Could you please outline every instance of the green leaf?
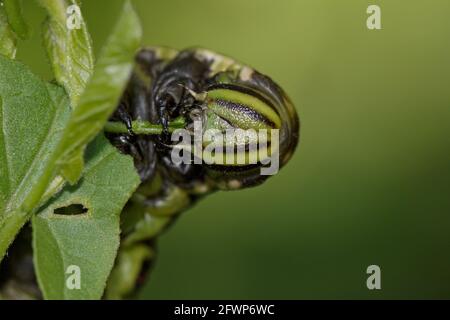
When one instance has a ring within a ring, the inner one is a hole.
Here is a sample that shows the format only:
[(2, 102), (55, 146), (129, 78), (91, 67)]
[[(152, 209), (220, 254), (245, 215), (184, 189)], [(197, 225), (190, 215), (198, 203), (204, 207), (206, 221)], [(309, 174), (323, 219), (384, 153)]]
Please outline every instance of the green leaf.
[[(8, 59), (0, 55), (0, 199), (0, 262), (9, 245), (22, 226), (28, 219), (31, 212), (39, 203), (53, 177), (43, 177), (43, 172), (50, 170), (52, 155), (61, 137), (61, 132), (68, 120), (70, 113), (69, 102), (62, 88), (52, 85), (47, 85), (20, 63)], [(42, 179), (46, 179), (47, 183), (42, 183)]]
[(8, 19), (9, 24), (14, 32), (22, 39), (27, 39), (29, 33), (27, 24), (26, 24), (22, 15), (21, 5), (20, 0), (3, 0), (3, 6), (5, 9)]
[[(83, 165), (81, 161), (86, 144), (90, 142), (101, 129), (116, 106), (131, 72), (134, 54), (139, 45), (141, 30), (138, 19), (130, 3), (126, 1), (122, 15), (104, 50), (93, 75), (81, 98), (79, 106), (69, 118), (68, 100), (62, 90), (49, 87), (22, 65), (0, 57), (0, 120), (1, 127), (0, 141), (0, 261), (19, 230), (41, 203), (44, 197), (48, 197), (55, 180), (60, 173), (74, 184), (81, 174)], [(60, 188), (61, 182), (54, 190)], [(68, 164), (75, 165), (71, 169)]]
[[(42, 202), (44, 197), (50, 197), (52, 191), (56, 191), (61, 187), (61, 183), (52, 186), (60, 173), (70, 182), (75, 183), (81, 174), (83, 166), (81, 160), (86, 146), (100, 131), (117, 104), (131, 72), (134, 54), (139, 45), (141, 33), (139, 21), (130, 3), (126, 1), (122, 15), (104, 50), (86, 89), (81, 97), (79, 107), (75, 109), (69, 119), (69, 101), (63, 91), (54, 87), (48, 87), (38, 78), (22, 65), (0, 56), (0, 192), (0, 262), (13, 239), (23, 225)], [(68, 164), (75, 165), (71, 169)]]
[(6, 13), (3, 7), (0, 6), (0, 54), (1, 54), (11, 59), (14, 59), (16, 54), (16, 49), (17, 37), (11, 28), (8, 22)]
[[(136, 172), (131, 157), (119, 154), (101, 134), (87, 149), (87, 161), (83, 177), (76, 186), (66, 186), (58, 198), (54, 200), (32, 219), (35, 266), (40, 287), (46, 299), (98, 299), (102, 296), (108, 276), (114, 263), (119, 243), (120, 230), (119, 225), (121, 210), (140, 182), (139, 177)], [(81, 288), (71, 290), (65, 285), (69, 276), (66, 272), (67, 268), (74, 265), (80, 268), (81, 274), (80, 280)], [(81, 205), (89, 211), (74, 215), (55, 214), (56, 209), (70, 206), (71, 205)]]
[[(61, 144), (61, 151), (58, 162), (62, 167), (67, 163), (79, 163), (87, 143), (93, 139), (103, 127), (108, 119), (115, 109), (121, 96), (132, 71), (135, 52), (139, 48), (142, 32), (139, 20), (129, 1), (125, 1), (122, 13), (101, 54), (93, 74), (80, 98), (79, 105), (75, 108)], [(64, 167), (63, 174), (72, 184), (77, 181), (81, 173), (82, 166), (77, 166), (78, 170), (71, 168)]]
[(94, 59), (91, 39), (85, 22), (82, 16), (78, 1), (72, 0), (39, 0), (40, 4), (48, 11), (48, 17), (44, 24), (44, 42), (52, 67), (57, 82), (65, 88), (70, 97), (72, 106), (76, 106), (94, 69)]

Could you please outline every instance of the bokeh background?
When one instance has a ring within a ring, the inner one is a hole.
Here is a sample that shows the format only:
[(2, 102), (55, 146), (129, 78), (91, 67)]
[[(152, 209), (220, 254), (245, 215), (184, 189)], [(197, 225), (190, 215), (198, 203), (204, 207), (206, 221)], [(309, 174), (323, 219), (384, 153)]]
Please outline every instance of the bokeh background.
[[(411, 298), (450, 298), (450, 4), (448, 0), (419, 1), (341, 0), (194, 0), (135, 0), (145, 31), (145, 44), (170, 46), (178, 49), (198, 45), (224, 53), (247, 63), (276, 80), (291, 95), (302, 121), (301, 144), (291, 162), (276, 176), (260, 187), (237, 192), (223, 192), (212, 195), (184, 214), (159, 241), (159, 258), (150, 280), (143, 289), (141, 297), (146, 299), (185, 298), (198, 299)], [(121, 0), (84, 0), (82, 8), (94, 40), (96, 52), (101, 48), (121, 8)], [(26, 0), (26, 13), (34, 27), (32, 38), (19, 47), (19, 59), (30, 65), (35, 72), (49, 79), (51, 74), (41, 44), (39, 27), (44, 13), (32, 0)], [(369, 31), (366, 27), (366, 9), (369, 4), (381, 5), (383, 30)], [(382, 290), (370, 292), (366, 287), (366, 267), (372, 264), (380, 265), (382, 273)]]

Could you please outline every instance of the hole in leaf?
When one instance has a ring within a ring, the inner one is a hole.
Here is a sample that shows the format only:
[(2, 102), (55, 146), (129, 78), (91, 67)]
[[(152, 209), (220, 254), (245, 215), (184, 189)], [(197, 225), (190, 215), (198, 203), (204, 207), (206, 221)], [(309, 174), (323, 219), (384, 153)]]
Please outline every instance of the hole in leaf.
[(83, 206), (84, 205), (78, 204), (71, 204), (71, 205), (63, 207), (58, 208), (54, 210), (54, 214), (61, 215), (77, 215), (84, 214), (88, 212), (88, 209)]

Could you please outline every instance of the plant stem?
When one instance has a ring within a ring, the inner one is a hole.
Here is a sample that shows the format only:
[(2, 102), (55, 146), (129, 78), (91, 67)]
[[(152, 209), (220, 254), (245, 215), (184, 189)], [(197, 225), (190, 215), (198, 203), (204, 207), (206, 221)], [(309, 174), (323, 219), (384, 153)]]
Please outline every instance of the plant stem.
[[(158, 124), (153, 124), (147, 121), (137, 121), (132, 121), (132, 130), (135, 134), (140, 135), (157, 135), (162, 133), (163, 131), (162, 125)], [(116, 133), (128, 133), (128, 130), (126, 126), (123, 122), (118, 122), (110, 121), (106, 123), (104, 128), (105, 132)], [(169, 123), (169, 132), (173, 132), (174, 130), (184, 128), (185, 122), (184, 118), (180, 117)]]

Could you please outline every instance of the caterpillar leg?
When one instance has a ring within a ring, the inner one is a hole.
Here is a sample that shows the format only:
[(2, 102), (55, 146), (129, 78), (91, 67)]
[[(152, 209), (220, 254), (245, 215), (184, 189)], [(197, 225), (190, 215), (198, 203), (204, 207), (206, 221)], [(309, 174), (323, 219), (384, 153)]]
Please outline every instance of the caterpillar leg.
[(151, 183), (144, 184), (139, 188), (122, 213), (122, 239), (117, 258), (106, 288), (105, 299), (121, 299), (133, 297), (145, 281), (157, 256), (156, 243), (157, 238), (176, 218), (179, 213), (189, 207), (191, 203), (191, 196), (181, 188), (169, 183), (159, 173)]

